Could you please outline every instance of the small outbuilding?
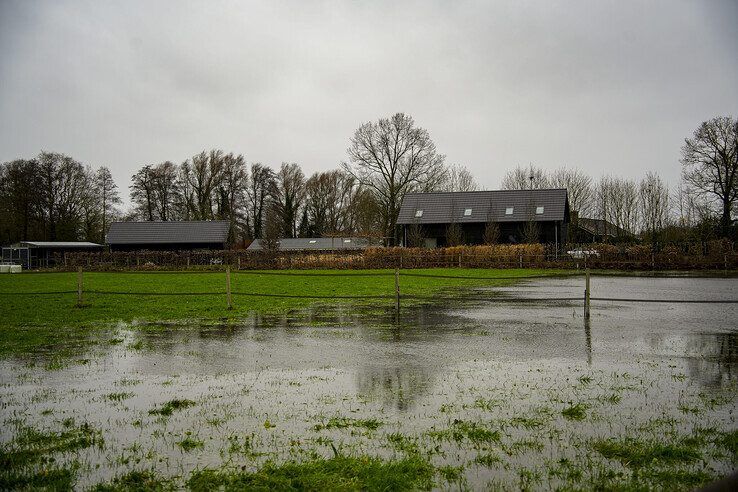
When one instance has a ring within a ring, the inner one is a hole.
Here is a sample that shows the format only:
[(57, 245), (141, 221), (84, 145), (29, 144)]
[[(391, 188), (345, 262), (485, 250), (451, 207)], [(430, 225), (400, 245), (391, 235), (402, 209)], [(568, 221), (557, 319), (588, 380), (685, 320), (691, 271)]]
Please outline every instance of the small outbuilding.
[(153, 221), (131, 222), (113, 222), (105, 239), (111, 251), (136, 251), (143, 250), (166, 251), (201, 250), (220, 250), (227, 249), (230, 229), (228, 221)]
[(2, 248), (2, 262), (5, 264), (20, 265), (25, 269), (42, 268), (46, 268), (54, 266), (58, 260), (62, 261), (67, 253), (78, 252), (87, 252), (102, 251), (104, 246), (96, 243), (71, 241), (72, 242), (50, 241), (23, 241)]
[(634, 236), (629, 232), (606, 220), (602, 219), (579, 217), (576, 221), (572, 221), (572, 225), (576, 226), (576, 235), (575, 240), (584, 243), (605, 242), (617, 239), (625, 239), (632, 240)]
[(465, 244), (483, 244), (487, 224), (495, 224), (498, 230), (497, 243), (520, 243), (532, 240), (529, 236), (535, 236), (536, 242), (562, 244), (566, 242), (570, 216), (567, 189), (540, 189), (535, 190), (513, 190), (454, 192), (410, 193), (405, 196), (400, 209), (397, 223), (401, 230), (403, 245), (409, 245), (410, 236), (421, 234), (426, 247), (440, 247), (449, 245), (448, 234), (451, 225), (457, 225)]
[[(346, 250), (360, 250), (375, 246), (379, 246), (379, 243), (368, 238), (356, 237), (323, 237), (321, 238), (280, 238), (277, 242), (277, 246), (279, 250), (294, 251), (308, 250), (323, 251)], [(257, 251), (263, 250), (261, 239), (255, 239), (246, 250)]]

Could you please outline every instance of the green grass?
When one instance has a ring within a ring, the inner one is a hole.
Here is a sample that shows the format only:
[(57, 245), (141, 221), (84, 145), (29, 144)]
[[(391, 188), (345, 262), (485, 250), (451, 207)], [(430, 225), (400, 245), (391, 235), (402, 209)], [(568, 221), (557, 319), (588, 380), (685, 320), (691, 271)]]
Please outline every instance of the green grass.
[(702, 454), (696, 446), (685, 443), (666, 443), (646, 441), (630, 438), (626, 438), (621, 440), (611, 439), (598, 441), (593, 444), (594, 449), (607, 458), (618, 460), (625, 466), (636, 469), (656, 463), (687, 463), (702, 459)]
[[(0, 327), (0, 356), (42, 350), (58, 353), (82, 348), (99, 339), (99, 332), (117, 321), (214, 320), (243, 318), (253, 311), (265, 314), (286, 312), (321, 302), (335, 303), (339, 296), (394, 296), (394, 277), (391, 270), (353, 271), (314, 270), (310, 271), (280, 271), (278, 276), (266, 272), (232, 273), (232, 292), (294, 296), (309, 295), (324, 296), (326, 299), (286, 297), (233, 296), (233, 310), (227, 310), (225, 291), (225, 274), (221, 272), (102, 273), (92, 272), (84, 274), (84, 307), (76, 307), (76, 273), (29, 273), (0, 276), (0, 302), (3, 306), (3, 322)], [(492, 277), (559, 275), (566, 272), (551, 270), (426, 269), (413, 270), (409, 273), (445, 275), (459, 278), (440, 278), (400, 277), (402, 295), (432, 297), (443, 291), (458, 295), (464, 287), (507, 285), (515, 281), (506, 279), (492, 280), (466, 279), (465, 276)], [(374, 306), (393, 307), (393, 299), (345, 301)], [(40, 292), (73, 291), (67, 294), (40, 295)], [(96, 294), (91, 291), (131, 293), (127, 294)], [(360, 276), (363, 273), (383, 273), (388, 275)], [(402, 305), (407, 306), (417, 301), (406, 299)], [(177, 293), (199, 293), (203, 295), (171, 295)], [(105, 342), (119, 341), (109, 334)], [(140, 295), (136, 293), (155, 293), (161, 295)], [(335, 272), (347, 276), (334, 276)]]
[(177, 490), (172, 481), (158, 477), (152, 471), (144, 471), (134, 470), (115, 478), (110, 483), (104, 484), (99, 484), (90, 490), (97, 492), (107, 492), (140, 491), (159, 492)]
[(206, 470), (195, 472), (187, 482), (188, 487), (195, 491), (214, 490), (218, 489), (228, 491), (244, 490), (263, 491), (273, 490), (282, 491), (302, 490), (311, 491), (346, 491), (427, 490), (433, 486), (434, 467), (422, 458), (414, 456), (400, 460), (384, 461), (378, 458), (364, 456), (355, 458), (340, 455), (330, 459), (318, 459), (302, 463), (289, 462), (278, 466), (268, 463), (256, 472), (241, 472)]
[(196, 402), (186, 399), (174, 399), (165, 403), (161, 408), (157, 408), (153, 409), (148, 412), (151, 415), (171, 416), (174, 411), (190, 407), (196, 405)]
[(370, 431), (378, 429), (384, 423), (376, 419), (355, 419), (344, 417), (332, 417), (325, 423), (316, 424), (314, 427), (314, 431), (320, 431), (326, 429), (340, 429), (352, 427), (353, 428), (363, 428)]
[(99, 447), (103, 446), (103, 440), (99, 431), (86, 424), (75, 426), (72, 420), (64, 422), (64, 429), (60, 431), (42, 431), (29, 427), (22, 427), (12, 441), (8, 442), (0, 448), (0, 490), (18, 490), (43, 488), (47, 490), (69, 490), (74, 486), (76, 466), (74, 463), (66, 467), (59, 467), (54, 464), (58, 455), (68, 454), (95, 445)]

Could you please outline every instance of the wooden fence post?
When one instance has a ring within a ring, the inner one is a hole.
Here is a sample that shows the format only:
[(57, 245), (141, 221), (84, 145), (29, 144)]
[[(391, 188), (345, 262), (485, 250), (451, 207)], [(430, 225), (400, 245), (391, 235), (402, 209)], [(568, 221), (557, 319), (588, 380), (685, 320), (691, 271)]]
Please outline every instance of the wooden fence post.
[(227, 308), (228, 310), (232, 310), (232, 304), (231, 287), (231, 283), (230, 266), (226, 266), (226, 282), (227, 304)]
[(398, 314), (399, 314), (400, 308), (400, 294), (399, 273), (399, 269), (395, 268), (395, 309), (397, 313)]
[(523, 264), (523, 259), (522, 259), (523, 257), (521, 253), (519, 256), (519, 268), (521, 268), (522, 270)]
[(82, 267), (80, 266), (77, 273), (77, 306), (82, 308), (83, 300), (83, 278)]
[(585, 276), (585, 284), (584, 307), (584, 315), (585, 319), (590, 319), (590, 273), (587, 269)]

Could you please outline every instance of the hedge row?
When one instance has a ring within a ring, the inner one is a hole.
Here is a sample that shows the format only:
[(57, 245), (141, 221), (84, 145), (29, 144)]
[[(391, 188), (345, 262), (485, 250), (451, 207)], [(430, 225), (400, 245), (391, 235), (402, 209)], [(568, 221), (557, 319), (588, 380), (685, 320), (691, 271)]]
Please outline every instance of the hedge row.
[(584, 251), (597, 251), (597, 254), (577, 258), (541, 244), (469, 246), (430, 249), (416, 248), (372, 248), (361, 251), (282, 251), (272, 252), (237, 250), (215, 251), (167, 251), (70, 253), (56, 257), (56, 269), (73, 270), (81, 266), (86, 269), (105, 271), (134, 270), (222, 269), (225, 264), (235, 269), (373, 269), (451, 267), (506, 268), (530, 267), (541, 268), (594, 268), (628, 270), (645, 270), (738, 269), (738, 255), (733, 250), (733, 244), (717, 241), (692, 250), (668, 245), (655, 253), (649, 246), (596, 244), (584, 247)]

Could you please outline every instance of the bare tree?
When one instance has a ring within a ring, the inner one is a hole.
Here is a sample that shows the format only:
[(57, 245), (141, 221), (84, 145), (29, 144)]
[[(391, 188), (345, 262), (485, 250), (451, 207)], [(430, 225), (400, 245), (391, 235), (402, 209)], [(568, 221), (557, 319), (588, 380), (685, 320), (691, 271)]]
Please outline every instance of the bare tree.
[(131, 200), (135, 205), (138, 211), (138, 215), (142, 216), (146, 220), (151, 221), (155, 220), (156, 214), (156, 199), (153, 178), (152, 166), (146, 165), (132, 176), (132, 183), (130, 186), (130, 192)]
[(230, 153), (224, 156), (222, 176), (219, 182), (216, 199), (216, 218), (229, 221), (230, 240), (233, 243), (248, 235), (248, 217), (246, 207), (246, 194), (248, 183), (248, 170), (243, 156)]
[(182, 164), (183, 177), (191, 191), (191, 199), (188, 203), (189, 211), (193, 220), (210, 220), (214, 218), (214, 211), (215, 193), (220, 184), (224, 166), (224, 155), (222, 150), (212, 150), (208, 152), (203, 151)]
[(73, 240), (77, 238), (81, 222), (81, 206), (88, 182), (84, 167), (78, 162), (63, 154), (43, 152), (38, 157), (41, 186), (40, 203), (43, 210), (42, 214), (45, 220), (48, 239), (52, 241), (61, 240)]
[(3, 164), (0, 168), (0, 243), (10, 243), (22, 240), (29, 240), (34, 237), (39, 238), (44, 236), (42, 221), (42, 211), (40, 207), (41, 176), (38, 161), (33, 160), (17, 160)]
[(446, 172), (445, 178), (439, 187), (439, 191), (457, 192), (474, 191), (478, 190), (478, 185), (473, 175), (465, 166), (459, 165), (450, 165)]
[(498, 243), (500, 235), (500, 225), (496, 222), (487, 222), (485, 225), (485, 229), (483, 235), (483, 240), (484, 244), (489, 245), (493, 245)]
[(283, 236), (290, 238), (297, 236), (298, 222), (299, 212), (303, 204), (305, 196), (305, 180), (304, 175), (298, 164), (294, 163), (282, 163), (280, 170), (277, 173), (277, 194), (276, 201), (280, 215), (281, 222), (283, 226)]
[(639, 221), (639, 191), (637, 183), (633, 180), (623, 179), (610, 176), (603, 176), (597, 186), (595, 192), (597, 213), (601, 219), (617, 226), (616, 233), (620, 234), (621, 230), (633, 234), (637, 229)]
[(425, 231), (422, 225), (418, 223), (414, 223), (407, 227), (407, 236), (406, 238), (408, 247), (423, 247), (425, 244)]
[(721, 218), (720, 222), (723, 235), (727, 237), (730, 233), (732, 223), (731, 216), (732, 208), (738, 197), (738, 121), (731, 117), (718, 117), (702, 123), (691, 138), (687, 138), (682, 149), (682, 174), (684, 181), (688, 183), (696, 193), (712, 198), (718, 201), (721, 207)]
[(358, 188), (353, 177), (341, 170), (335, 170), (326, 172), (315, 173), (306, 181), (306, 193), (305, 208), (313, 233), (318, 236), (338, 234), (343, 234), (354, 231), (352, 208), (352, 203), (357, 192)]
[(655, 245), (658, 239), (658, 233), (666, 226), (669, 210), (669, 193), (668, 189), (659, 176), (654, 173), (649, 172), (640, 184), (639, 191), (639, 197), (643, 226), (643, 230), (649, 234), (652, 242)]
[(158, 220), (167, 221), (176, 219), (175, 209), (180, 190), (180, 184), (178, 178), (178, 170), (176, 164), (166, 161), (150, 168), (150, 177), (153, 190), (154, 207)]
[(576, 212), (581, 216), (589, 217), (593, 199), (592, 178), (581, 170), (576, 168), (561, 167), (552, 173), (549, 179), (550, 186), (554, 188), (565, 188), (568, 193), (568, 198), (571, 210)]
[(437, 153), (435, 145), (426, 130), (415, 126), (413, 118), (402, 113), (398, 113), (391, 117), (361, 125), (356, 131), (347, 150), (349, 162), (343, 164), (344, 169), (356, 179), (360, 184), (373, 192), (382, 208), (382, 222), (384, 234), (391, 239), (393, 245), (396, 241), (396, 224), (400, 206), (405, 194), (414, 191), (429, 191), (439, 185), (444, 175), (444, 156)]
[(94, 182), (101, 213), (102, 240), (104, 241), (111, 219), (115, 218), (118, 214), (117, 206), (121, 204), (121, 200), (119, 195), (118, 188), (108, 167), (103, 166), (96, 171)]
[(536, 167), (532, 164), (528, 167), (524, 167), (518, 166), (514, 169), (507, 172), (504, 176), (501, 185), (501, 189), (508, 190), (541, 189), (545, 189), (550, 187), (549, 179), (544, 169)]
[(248, 187), (246, 195), (249, 211), (251, 218), (252, 238), (261, 238), (265, 211), (270, 198), (276, 194), (276, 181), (274, 173), (270, 168), (259, 163), (255, 163), (251, 165), (250, 174), (248, 181)]

